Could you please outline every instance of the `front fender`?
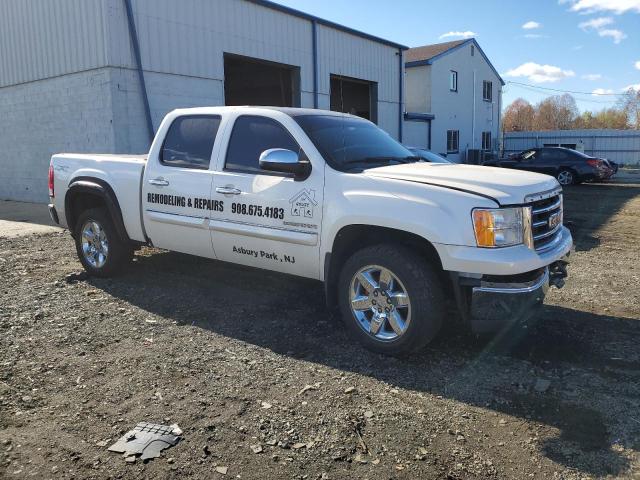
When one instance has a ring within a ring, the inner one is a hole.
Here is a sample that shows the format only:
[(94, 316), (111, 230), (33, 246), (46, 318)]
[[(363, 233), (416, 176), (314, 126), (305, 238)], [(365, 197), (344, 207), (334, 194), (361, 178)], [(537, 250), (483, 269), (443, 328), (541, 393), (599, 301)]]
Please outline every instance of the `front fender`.
[(326, 188), (321, 247), (321, 259), (331, 250), (338, 233), (343, 228), (350, 225), (364, 225), (384, 227), (411, 233), (423, 238), (434, 245), (454, 245), (476, 247), (471, 216), (472, 209), (478, 207), (497, 207), (497, 202), (469, 193), (437, 186), (411, 183), (400, 180), (368, 177), (357, 175), (345, 175), (326, 182)]

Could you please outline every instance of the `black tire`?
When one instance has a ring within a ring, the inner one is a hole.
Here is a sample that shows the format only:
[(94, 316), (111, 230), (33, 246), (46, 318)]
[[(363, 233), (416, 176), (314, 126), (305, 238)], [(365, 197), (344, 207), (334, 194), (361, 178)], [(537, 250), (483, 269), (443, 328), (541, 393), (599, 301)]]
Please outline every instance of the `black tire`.
[[(103, 208), (94, 208), (83, 211), (78, 217), (75, 228), (75, 240), (77, 255), (85, 270), (89, 275), (100, 277), (109, 277), (121, 271), (123, 267), (131, 261), (133, 254), (133, 250), (129, 244), (120, 237), (107, 210)], [(89, 222), (95, 222), (101, 229), (106, 237), (108, 249), (104, 263), (99, 265), (92, 265), (85, 255), (83, 249), (83, 227)]]
[(579, 183), (577, 175), (574, 171), (569, 169), (564, 168), (557, 172), (556, 177), (559, 183), (564, 186), (573, 185)]
[[(445, 310), (445, 299), (441, 283), (435, 268), (423, 258), (404, 247), (388, 244), (381, 244), (367, 247), (355, 252), (346, 262), (340, 274), (338, 284), (338, 304), (342, 318), (350, 334), (366, 348), (374, 352), (397, 356), (406, 355), (422, 348), (435, 338), (442, 326)], [(411, 316), (405, 331), (395, 339), (382, 341), (363, 328), (352, 311), (350, 295), (355, 274), (368, 265), (377, 265), (388, 269), (399, 280), (410, 299)]]

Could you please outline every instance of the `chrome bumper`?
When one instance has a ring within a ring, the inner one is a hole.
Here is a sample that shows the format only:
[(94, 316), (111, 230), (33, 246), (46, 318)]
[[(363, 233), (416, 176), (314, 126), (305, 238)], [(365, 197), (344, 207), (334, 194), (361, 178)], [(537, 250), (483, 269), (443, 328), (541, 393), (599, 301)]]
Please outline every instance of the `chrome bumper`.
[(550, 285), (561, 289), (567, 274), (566, 267), (569, 259), (565, 257), (544, 268), (536, 277), (530, 280), (521, 282), (508, 282), (480, 280), (479, 285), (471, 288), (468, 317), (472, 331), (479, 333), (495, 332), (506, 326), (518, 323), (526, 323), (534, 317), (539, 312)]

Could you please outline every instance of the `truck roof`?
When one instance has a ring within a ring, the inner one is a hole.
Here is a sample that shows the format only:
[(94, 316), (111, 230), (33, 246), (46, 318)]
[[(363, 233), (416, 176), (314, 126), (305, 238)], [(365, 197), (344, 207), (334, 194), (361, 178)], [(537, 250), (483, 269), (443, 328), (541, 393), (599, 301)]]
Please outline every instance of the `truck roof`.
[(220, 114), (241, 111), (247, 109), (255, 110), (274, 111), (278, 111), (286, 114), (292, 117), (301, 116), (315, 115), (334, 116), (338, 117), (363, 118), (349, 114), (340, 112), (325, 110), (309, 108), (283, 107), (273, 106), (258, 106), (247, 105), (243, 106), (220, 106), (204, 107), (184, 108), (173, 110), (180, 115), (197, 114)]

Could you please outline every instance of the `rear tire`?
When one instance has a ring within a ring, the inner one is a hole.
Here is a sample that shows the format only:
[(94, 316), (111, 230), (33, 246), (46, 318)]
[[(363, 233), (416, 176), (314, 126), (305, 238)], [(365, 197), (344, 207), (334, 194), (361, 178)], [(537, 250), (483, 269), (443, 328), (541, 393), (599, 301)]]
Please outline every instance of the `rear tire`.
[(445, 302), (441, 282), (433, 266), (424, 259), (404, 247), (387, 244), (382, 244), (364, 248), (354, 253), (346, 262), (340, 274), (338, 285), (338, 302), (342, 318), (350, 334), (366, 348), (375, 352), (396, 356), (405, 355), (420, 349), (434, 339), (442, 326), (445, 308)]
[(566, 169), (561, 169), (556, 176), (559, 183), (564, 186), (572, 185), (578, 183), (576, 174), (572, 170)]
[(86, 210), (80, 214), (76, 222), (75, 239), (77, 255), (85, 270), (92, 276), (109, 277), (121, 271), (124, 266), (132, 260), (133, 250), (129, 244), (119, 236), (108, 212), (103, 208), (94, 208)]

